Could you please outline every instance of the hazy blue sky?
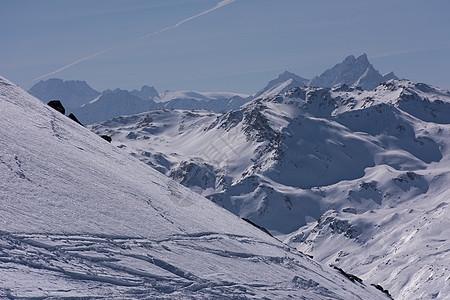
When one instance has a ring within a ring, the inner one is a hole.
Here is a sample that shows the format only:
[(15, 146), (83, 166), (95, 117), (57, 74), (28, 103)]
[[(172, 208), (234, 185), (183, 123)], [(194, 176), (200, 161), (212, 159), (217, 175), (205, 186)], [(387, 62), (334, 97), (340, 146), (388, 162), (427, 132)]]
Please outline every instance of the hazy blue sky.
[[(35, 79), (75, 63), (70, 67), (43, 79), (52, 77), (84, 80), (97, 90), (117, 87), (127, 89), (139, 88), (146, 83), (161, 91), (167, 90), (228, 91), (254, 93), (285, 69), (307, 78), (318, 75), (351, 54), (357, 56), (365, 52), (375, 67), (382, 73), (392, 70), (400, 77), (450, 88), (450, 0), (379, 0), (375, 1), (353, 0), (302, 1), (298, 0), (155, 0), (0, 0), (1, 45), (0, 50), (0, 74), (27, 89), (36, 83)], [(213, 8), (218, 8), (192, 19), (188, 19)], [(172, 27), (183, 20), (187, 20), (176, 28)]]

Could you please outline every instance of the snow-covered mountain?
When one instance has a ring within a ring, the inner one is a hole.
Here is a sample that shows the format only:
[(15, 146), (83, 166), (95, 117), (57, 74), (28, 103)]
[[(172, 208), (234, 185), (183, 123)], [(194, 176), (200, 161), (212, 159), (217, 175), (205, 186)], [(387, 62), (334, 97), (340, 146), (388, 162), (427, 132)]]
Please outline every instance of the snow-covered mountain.
[(29, 93), (47, 103), (52, 100), (60, 100), (64, 106), (69, 112), (92, 100), (97, 97), (100, 93), (92, 88), (84, 81), (73, 80), (65, 81), (55, 78), (44, 81), (40, 81), (30, 88)]
[(356, 58), (352, 55), (348, 56), (344, 61), (327, 70), (319, 76), (312, 79), (306, 79), (290, 72), (286, 71), (281, 74), (276, 78), (271, 81), (261, 90), (255, 94), (254, 98), (261, 98), (272, 97), (284, 93), (293, 88), (307, 86), (329, 88), (345, 84), (349, 86), (357, 86), (369, 91), (377, 86), (381, 83), (394, 79), (398, 80), (398, 77), (392, 72), (382, 75), (373, 67), (368, 60), (367, 55), (364, 54)]
[(254, 98), (262, 98), (271, 97), (280, 94), (284, 93), (289, 90), (296, 87), (308, 86), (310, 80), (301, 77), (291, 72), (285, 71), (276, 78), (268, 83), (264, 88), (255, 94)]
[(450, 92), (427, 85), (406, 81), (390, 80), (370, 90), (343, 85), (332, 88), (301, 87), (292, 89), (284, 94), (268, 98), (257, 98), (238, 110), (223, 114), (201, 111), (160, 110), (114, 119), (92, 126), (92, 131), (113, 136), (114, 144), (198, 193), (203, 195), (237, 215), (264, 227), (279, 238), (326, 263), (336, 265), (370, 282), (379, 283), (397, 299), (433, 298), (444, 299), (450, 292), (448, 281), (450, 275), (448, 250), (450, 235), (449, 191), (447, 187), (450, 180)]
[(107, 90), (89, 102), (73, 110), (74, 113), (83, 124), (90, 124), (107, 120), (122, 115), (134, 114), (158, 108), (159, 107), (152, 99), (146, 98), (148, 99), (141, 98), (126, 90), (116, 89), (114, 90)]
[(332, 87), (344, 84), (351, 86), (357, 86), (366, 90), (370, 90), (378, 86), (381, 82), (393, 79), (398, 79), (393, 72), (388, 73), (383, 77), (373, 66), (369, 61), (366, 54), (363, 54), (357, 58), (352, 55), (348, 56), (343, 62), (336, 65), (332, 68), (327, 70), (319, 76), (314, 78), (310, 81), (309, 86), (314, 87)]
[(360, 283), (354, 276), (346, 275), (314, 261), (226, 211), (210, 201), (192, 192), (117, 148), (25, 92), (0, 76), (0, 142), (2, 146), (0, 157), (0, 263), (0, 297), (9, 299), (40, 298), (106, 298), (110, 299), (157, 298), (171, 299), (216, 298), (233, 298), (381, 299), (388, 297), (367, 283)]
[(252, 97), (248, 95), (229, 92), (206, 92), (184, 91), (169, 91), (159, 94), (154, 87), (144, 86), (139, 90), (134, 90), (130, 91), (119, 89), (111, 90), (107, 90), (101, 93), (93, 90), (83, 81), (64, 81), (60, 79), (51, 79), (39, 82), (32, 87), (29, 92), (46, 103), (52, 100), (60, 100), (68, 112), (74, 113), (79, 120), (84, 124), (91, 124), (107, 120), (118, 116), (139, 113), (154, 109), (182, 109), (186, 110), (203, 109), (223, 113), (233, 110), (239, 109), (242, 105), (250, 101)]

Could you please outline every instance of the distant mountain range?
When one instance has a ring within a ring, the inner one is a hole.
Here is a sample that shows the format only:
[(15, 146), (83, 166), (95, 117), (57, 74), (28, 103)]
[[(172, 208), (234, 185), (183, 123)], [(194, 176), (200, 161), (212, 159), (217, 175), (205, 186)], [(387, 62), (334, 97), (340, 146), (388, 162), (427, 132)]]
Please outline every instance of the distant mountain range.
[(392, 79), (399, 79), (391, 72), (382, 76), (368, 61), (367, 56), (364, 54), (359, 57), (349, 56), (341, 63), (326, 71), (321, 75), (310, 80), (286, 71), (270, 82), (253, 96), (226, 92), (214, 92), (210, 93), (190, 91), (167, 91), (159, 94), (154, 87), (145, 86), (140, 90), (129, 91), (118, 89), (105, 91), (101, 93), (94, 90), (82, 81), (63, 81), (59, 79), (52, 79), (38, 82), (28, 92), (45, 102), (56, 99), (61, 101), (68, 111), (74, 112), (82, 123), (89, 124), (100, 122), (114, 117), (142, 112), (155, 109), (182, 109), (186, 110), (203, 109), (221, 113), (239, 109), (242, 105), (255, 98), (271, 97), (285, 92), (295, 87), (307, 86), (318, 87), (333, 87), (343, 84), (360, 87), (367, 90), (375, 88), (379, 83)]
[(80, 121), (85, 124), (90, 124), (103, 121), (117, 116), (133, 114), (155, 109), (184, 109), (188, 110), (197, 109), (205, 109), (217, 112), (225, 112), (237, 109), (243, 104), (251, 100), (250, 96), (242, 94), (226, 92), (217, 92), (169, 91), (159, 94), (154, 87), (145, 86), (140, 90), (134, 90), (130, 91), (119, 89), (102, 91), (102, 93), (93, 90), (88, 84), (83, 81), (65, 81), (53, 78), (45, 81), (41, 81), (34, 85), (28, 92), (45, 102), (53, 100), (60, 100), (65, 107), (67, 112), (71, 112), (75, 114)]

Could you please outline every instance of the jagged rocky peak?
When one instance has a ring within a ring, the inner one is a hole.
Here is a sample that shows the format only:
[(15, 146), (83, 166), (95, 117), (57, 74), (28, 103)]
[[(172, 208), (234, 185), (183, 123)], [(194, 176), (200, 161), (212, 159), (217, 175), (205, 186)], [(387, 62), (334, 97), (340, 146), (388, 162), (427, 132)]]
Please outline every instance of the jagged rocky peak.
[(397, 78), (392, 72), (383, 77), (373, 66), (369, 61), (367, 55), (365, 53), (357, 57), (351, 55), (345, 58), (344, 61), (327, 70), (319, 76), (312, 79), (309, 86), (316, 87), (332, 87), (344, 84), (351, 86), (357, 86), (367, 90), (372, 90), (382, 82), (387, 80)]
[(282, 73), (276, 78), (269, 82), (265, 87), (255, 94), (254, 98), (267, 98), (284, 93), (294, 88), (306, 86), (313, 87), (330, 88), (339, 86), (344, 84), (348, 86), (360, 87), (365, 90), (372, 90), (381, 83), (393, 79), (399, 78), (392, 72), (381, 75), (373, 66), (370, 62), (366, 53), (356, 57), (352, 55), (347, 56), (342, 62), (337, 64), (332, 68), (327, 70), (320, 75), (315, 77), (311, 80), (299, 76), (293, 73), (286, 71)]
[(357, 60), (359, 62), (366, 65), (370, 65), (368, 58), (366, 53), (364, 53), (358, 57)]
[(144, 100), (154, 99), (155, 98), (159, 97), (159, 94), (156, 89), (152, 86), (144, 85), (139, 92), (139, 90), (132, 90), (131, 93), (140, 98)]

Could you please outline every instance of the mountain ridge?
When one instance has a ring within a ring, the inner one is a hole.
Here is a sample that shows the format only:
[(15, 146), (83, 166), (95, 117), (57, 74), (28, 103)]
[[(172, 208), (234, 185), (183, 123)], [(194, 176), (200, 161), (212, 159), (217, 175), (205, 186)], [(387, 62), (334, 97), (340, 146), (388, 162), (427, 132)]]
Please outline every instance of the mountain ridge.
[[(356, 58), (352, 55), (348, 56), (344, 61), (327, 70), (320, 75), (310, 80), (287, 71), (283, 72), (276, 78), (272, 80), (262, 89), (253, 96), (243, 94), (226, 92), (166, 91), (160, 94), (154, 87), (144, 86), (139, 90), (126, 91), (121, 89), (114, 89), (117, 93), (115, 103), (111, 104), (111, 94), (108, 90), (101, 93), (94, 90), (82, 81), (63, 81), (59, 79), (51, 79), (39, 82), (30, 89), (30, 93), (45, 102), (52, 100), (61, 100), (65, 107), (74, 112), (83, 123), (90, 124), (99, 122), (122, 115), (142, 112), (153, 109), (183, 109), (187, 110), (204, 109), (222, 113), (237, 109), (254, 98), (263, 98), (276, 96), (296, 87), (306, 86), (333, 87), (343, 84), (360, 87), (367, 90), (372, 89), (380, 83), (392, 79), (398, 79), (393, 72), (382, 75), (369, 63), (366, 53)], [(110, 103), (90, 105), (94, 99)], [(134, 96), (144, 101), (138, 101)], [(105, 93), (110, 96), (104, 97)]]

